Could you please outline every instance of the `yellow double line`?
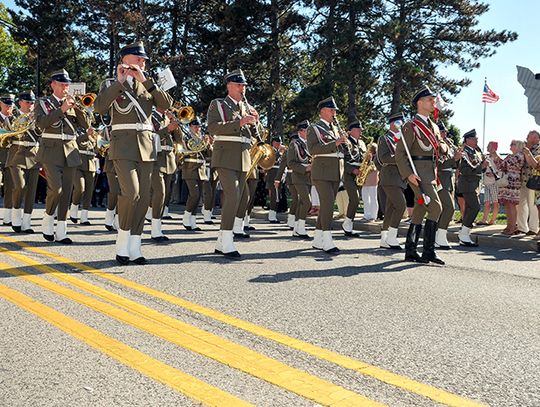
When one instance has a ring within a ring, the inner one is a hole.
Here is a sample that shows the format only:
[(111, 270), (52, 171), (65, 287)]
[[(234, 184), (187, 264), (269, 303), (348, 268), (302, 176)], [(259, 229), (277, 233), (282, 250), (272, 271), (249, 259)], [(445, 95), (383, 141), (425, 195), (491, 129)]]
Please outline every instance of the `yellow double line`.
[[(43, 319), (67, 333), (124, 364), (190, 397), (207, 405), (216, 406), (250, 406), (252, 405), (234, 396), (155, 359), (122, 343), (47, 306), (38, 302), (27, 296), (0, 283), (0, 296)], [(1, 271), (10, 271), (10, 266), (0, 262)]]
[(0, 247), (0, 251), (9, 256), (55, 278), (68, 283), (97, 297), (101, 298), (118, 307), (103, 302), (35, 275), (0, 264), (4, 271), (12, 275), (19, 277), (83, 305), (163, 339), (261, 379), (323, 405), (332, 406), (379, 406), (383, 405), (351, 391), (297, 369), (247, 348), (182, 322), (118, 295), (77, 278), (60, 272), (23, 255)]
[(380, 381), (433, 400), (446, 405), (463, 407), (484, 405), (435, 387), (422, 383), (363, 362), (288, 336), (256, 325), (248, 322), (193, 303), (175, 296), (165, 293), (115, 275), (105, 273), (93, 268), (39, 248), (33, 247), (7, 236), (0, 235), (0, 239), (13, 243), (32, 252), (52, 259), (56, 261), (95, 275), (115, 283), (165, 301), (188, 310), (208, 317), (253, 334), (280, 344), (306, 353), (320, 359), (374, 378)]

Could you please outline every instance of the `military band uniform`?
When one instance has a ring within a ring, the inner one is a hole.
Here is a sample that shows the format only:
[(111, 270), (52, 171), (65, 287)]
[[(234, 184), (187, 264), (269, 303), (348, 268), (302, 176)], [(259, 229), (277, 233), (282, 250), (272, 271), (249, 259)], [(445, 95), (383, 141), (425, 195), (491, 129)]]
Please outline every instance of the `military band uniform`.
[(244, 187), (247, 191), (247, 199), (240, 202), (239, 208), (235, 217), (235, 222), (233, 228), (233, 233), (235, 237), (242, 238), (249, 238), (248, 230), (254, 230), (255, 228), (250, 224), (251, 214), (254, 207), (257, 187), (259, 183), (260, 175), (259, 167), (256, 167), (248, 176)]
[[(39, 164), (36, 159), (40, 138), (39, 130), (34, 129), (30, 129), (22, 134), (19, 139), (13, 141), (8, 154), (7, 166), (9, 169), (13, 184), (12, 207), (12, 228), (17, 232), (30, 233), (34, 232), (31, 227), (31, 217), (34, 205), (39, 175)], [(19, 93), (19, 100), (35, 101), (35, 97), (32, 91)], [(21, 207), (24, 200), (24, 208)]]
[[(305, 238), (309, 237), (305, 229), (305, 225), (308, 213), (311, 206), (310, 188), (311, 184), (310, 170), (311, 156), (308, 151), (306, 141), (299, 137), (295, 137), (289, 144), (287, 152), (287, 166), (290, 170), (291, 181), (288, 185), (291, 197), (296, 198), (297, 204), (294, 214), (295, 220), (293, 232), (293, 237)], [(292, 206), (290, 210), (292, 213)]]
[[(150, 188), (152, 167), (157, 158), (157, 140), (154, 136), (151, 120), (152, 109), (156, 107), (165, 110), (171, 106), (172, 98), (151, 79), (147, 79), (142, 83), (128, 77), (123, 83), (117, 80), (102, 88), (94, 103), (95, 112), (103, 115), (109, 113), (111, 117), (111, 138), (109, 155), (114, 164), (120, 188), (120, 194), (118, 198), (118, 207), (119, 225), (117, 241), (117, 260), (121, 265), (133, 260), (137, 264), (144, 264), (146, 260), (140, 250), (145, 214), (150, 202)], [(119, 53), (124, 56), (129, 55), (147, 56), (141, 43), (127, 45)]]
[[(104, 153), (104, 161), (103, 170), (106, 175), (109, 189), (107, 196), (107, 205), (105, 217), (105, 226), (108, 231), (113, 231), (118, 229), (118, 220), (117, 211), (118, 197), (120, 193), (120, 188), (114, 167), (114, 163), (111, 159), (107, 148)], [(110, 125), (105, 128), (106, 140), (110, 140)]]
[[(239, 211), (242, 202), (248, 202), (248, 188), (246, 188), (246, 177), (251, 165), (250, 149), (251, 145), (250, 131), (246, 126), (240, 127), (241, 118), (249, 112), (248, 106), (242, 101), (238, 102), (228, 95), (222, 99), (214, 99), (209, 106), (207, 117), (209, 134), (214, 135), (214, 145), (212, 155), (212, 168), (216, 168), (223, 191), (223, 200), (220, 230), (216, 246), (216, 252), (233, 257), (240, 256), (234, 245), (233, 238), (233, 229), (235, 222), (235, 217), (244, 216), (245, 212)], [(237, 83), (246, 83), (243, 73), (239, 70), (226, 75), (225, 82), (230, 81)]]
[[(435, 244), (437, 248), (446, 250), (451, 249), (447, 239), (447, 229), (454, 215), (455, 209), (454, 193), (455, 177), (455, 171), (457, 167), (457, 163), (454, 158), (455, 150), (448, 141), (449, 150), (447, 154), (438, 161), (438, 173), (440, 182), (440, 186), (438, 193), (442, 207), (442, 211), (439, 220)], [(441, 130), (446, 130), (444, 124), (440, 123)]]
[[(447, 147), (442, 140), (437, 126), (431, 118), (416, 114), (413, 120), (403, 124), (401, 142), (397, 143), (395, 159), (400, 173), (404, 180), (414, 173), (404, 146), (405, 142), (420, 180), (419, 184), (421, 188), (410, 183), (412, 189), (415, 195), (415, 205), (413, 209), (411, 224), (407, 235), (405, 260), (425, 263), (430, 262), (445, 264), (435, 253), (435, 238), (438, 222), (442, 209), (437, 190), (437, 181), (436, 162), (440, 154), (446, 154)], [(424, 233), (422, 258), (416, 250), (422, 227), (423, 219), (427, 212), (427, 218)], [(417, 92), (413, 100), (414, 106), (421, 98), (436, 96), (426, 87)], [(422, 202), (423, 197), (422, 192), (429, 198), (429, 202)]]
[[(479, 186), (484, 170), (482, 153), (467, 145), (463, 146), (463, 154), (458, 167), (459, 173), (457, 183), (457, 192), (463, 194), (465, 202), (465, 209), (462, 223), (462, 227), (458, 235), (461, 245), (466, 246), (478, 246), (470, 238), (470, 233), (477, 215), (480, 210), (479, 193)], [(476, 131), (472, 130), (464, 134), (464, 140), (470, 137), (476, 137)]]
[[(345, 219), (343, 223), (343, 228), (346, 236), (358, 236), (358, 233), (353, 232), (353, 222), (360, 203), (359, 188), (356, 182), (356, 177), (355, 170), (358, 171), (367, 153), (367, 148), (363, 140), (354, 137), (349, 134), (347, 148), (344, 149), (344, 171), (342, 181), (347, 194), (349, 198)], [(350, 123), (348, 127), (350, 132), (354, 128), (362, 128), (359, 120), (355, 120)]]
[(70, 209), (70, 218), (72, 222), (77, 223), (78, 219), (78, 213), (79, 205), (81, 208), (80, 225), (90, 225), (88, 214), (91, 204), (94, 187), (95, 174), (97, 169), (95, 147), (96, 149), (96, 141), (89, 137), (84, 137), (77, 140), (78, 145), (81, 158), (81, 165), (77, 168), (74, 180), (74, 184), (71, 208)]
[(391, 129), (386, 134), (378, 139), (378, 146), (375, 161), (379, 168), (379, 183), (383, 189), (386, 196), (386, 202), (382, 227), (381, 240), (381, 247), (395, 249), (402, 249), (397, 241), (398, 228), (406, 208), (406, 202), (404, 192), (406, 184), (399, 172), (396, 162), (395, 154), (396, 148), (396, 135)]
[(174, 143), (182, 143), (182, 138), (177, 128), (171, 132), (168, 128), (170, 121), (166, 115), (154, 110), (152, 117), (155, 133), (159, 136), (160, 144), (160, 148), (157, 154), (157, 159), (154, 163), (151, 180), (151, 186), (152, 190), (151, 197), (151, 209), (152, 223), (151, 236), (152, 240), (159, 242), (169, 240), (162, 232), (161, 221), (166, 203), (169, 199), (171, 194), (172, 181), (177, 168), (175, 151), (174, 150)]
[[(269, 208), (268, 221), (271, 223), (280, 223), (277, 217), (277, 209), (279, 194), (279, 186), (277, 189), (274, 183), (276, 180), (281, 182), (282, 175), (285, 171), (286, 165), (286, 160), (281, 152), (274, 147), (272, 147), (275, 154), (276, 160), (273, 166), (266, 172), (265, 181), (265, 187), (268, 191), (269, 199)], [(281, 138), (275, 138), (271, 141), (277, 141), (281, 142)]]
[(182, 177), (185, 182), (188, 189), (188, 195), (183, 218), (183, 224), (186, 229), (191, 230), (201, 230), (196, 225), (196, 214), (198, 205), (201, 197), (203, 182), (208, 181), (206, 167), (206, 161), (202, 152), (186, 156), (182, 165)]
[(201, 210), (203, 215), (203, 220), (205, 224), (213, 224), (212, 213), (214, 208), (215, 196), (215, 192), (217, 187), (218, 179), (217, 173), (214, 168), (211, 167), (213, 144), (210, 144), (203, 154), (205, 161), (206, 172), (207, 172), (206, 176), (207, 180), (203, 181), (203, 185), (202, 189), (203, 195), (203, 209)]
[[(11, 226), (11, 219), (13, 204), (13, 185), (11, 173), (7, 166), (8, 154), (10, 148), (10, 144), (5, 147), (0, 147), (0, 165), (1, 179), (3, 186), (3, 206), (4, 210), (3, 223), (7, 226)], [(0, 128), (7, 130), (11, 130), (11, 123), (15, 116), (5, 116), (0, 112)], [(10, 95), (2, 95), (0, 102), (12, 105), (14, 102), (14, 95), (8, 94)]]
[[(333, 242), (331, 233), (333, 217), (333, 211), (335, 199), (344, 170), (343, 153), (341, 149), (336, 143), (340, 136), (338, 130), (335, 125), (321, 119), (317, 122), (307, 128), (307, 142), (308, 150), (312, 156), (312, 167), (311, 178), (319, 196), (320, 202), (320, 207), (319, 214), (317, 218), (313, 247), (323, 250), (330, 253), (338, 251)], [(338, 109), (332, 97), (319, 102), (319, 109), (326, 107)]]
[[(43, 235), (46, 240), (51, 241), (55, 240), (59, 242), (68, 244), (72, 241), (67, 236), (67, 224), (66, 220), (70, 203), (74, 179), (77, 168), (82, 163), (76, 139), (87, 140), (86, 131), (90, 125), (90, 119), (88, 115), (78, 108), (71, 108), (64, 113), (61, 109), (62, 103), (54, 94), (46, 98), (39, 99), (35, 107), (35, 114), (36, 126), (42, 130), (42, 137), (36, 158), (42, 165), (45, 171), (47, 182), (47, 191), (43, 224)], [(59, 71), (52, 74), (52, 79), (65, 83), (71, 81), (66, 71)], [(57, 208), (57, 225), (56, 232), (54, 232), (54, 215)], [(78, 136), (77, 129), (85, 130), (84, 135)]]

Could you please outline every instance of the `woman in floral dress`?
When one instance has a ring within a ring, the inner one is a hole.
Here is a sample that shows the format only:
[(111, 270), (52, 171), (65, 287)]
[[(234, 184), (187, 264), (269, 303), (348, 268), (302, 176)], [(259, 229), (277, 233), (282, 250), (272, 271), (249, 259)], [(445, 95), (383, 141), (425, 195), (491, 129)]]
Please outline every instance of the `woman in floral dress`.
[(524, 141), (513, 140), (510, 146), (511, 153), (503, 159), (492, 148), (489, 152), (498, 168), (503, 174), (507, 174), (508, 180), (508, 185), (500, 188), (498, 196), (500, 205), (504, 205), (507, 218), (507, 226), (501, 233), (508, 235), (516, 234), (517, 230), (517, 206), (519, 203), (521, 183), (521, 175), (522, 169), (525, 163), (525, 158), (523, 152), (525, 145)]

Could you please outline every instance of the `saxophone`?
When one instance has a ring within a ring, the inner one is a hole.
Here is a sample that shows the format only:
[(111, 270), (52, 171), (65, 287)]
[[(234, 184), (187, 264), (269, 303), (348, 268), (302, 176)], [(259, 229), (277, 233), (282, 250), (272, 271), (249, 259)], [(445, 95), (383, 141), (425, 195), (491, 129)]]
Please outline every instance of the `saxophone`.
[(367, 177), (370, 172), (376, 169), (372, 159), (369, 155), (373, 139), (370, 138), (366, 144), (367, 150), (363, 160), (359, 168), (359, 172), (355, 179), (356, 185), (361, 188), (365, 183)]

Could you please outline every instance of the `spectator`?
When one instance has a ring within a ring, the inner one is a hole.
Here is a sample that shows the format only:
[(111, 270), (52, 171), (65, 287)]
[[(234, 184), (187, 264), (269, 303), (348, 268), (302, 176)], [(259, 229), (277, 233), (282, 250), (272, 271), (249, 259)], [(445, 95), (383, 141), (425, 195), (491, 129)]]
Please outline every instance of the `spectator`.
[[(499, 212), (498, 191), (498, 186), (496, 182), (499, 175), (496, 170), (496, 167), (488, 156), (490, 163), (483, 176), (484, 194), (484, 204), (483, 217), (481, 221), (477, 222), (477, 225), (491, 225), (495, 224)], [(488, 222), (488, 218), (492, 208), (493, 212), (490, 220)], [(488, 152), (490, 148), (488, 144)]]
[[(538, 213), (535, 206), (535, 191), (528, 188), (526, 186), (532, 168), (537, 164), (526, 160), (525, 166), (523, 167), (522, 174), (522, 183), (520, 191), (520, 201), (517, 207), (517, 226), (519, 231), (528, 235), (535, 235), (539, 230), (539, 220)], [(531, 153), (530, 157), (533, 159), (540, 154), (540, 132), (533, 130), (528, 133), (527, 137), (526, 146)], [(527, 155), (524, 156), (527, 160)]]
[[(529, 176), (540, 176), (540, 155), (537, 153), (535, 156), (528, 148), (524, 148), (524, 153), (526, 161), (530, 168)], [(540, 219), (540, 191), (533, 191), (535, 194), (535, 204), (537, 208), (537, 212)], [(534, 239), (536, 240), (540, 240), (540, 231), (539, 229)]]
[(499, 170), (508, 177), (508, 185), (504, 186), (499, 189), (499, 203), (505, 206), (505, 210), (507, 217), (507, 227), (501, 232), (505, 235), (510, 235), (519, 234), (517, 227), (517, 205), (519, 204), (521, 184), (521, 175), (525, 160), (523, 152), (525, 145), (524, 141), (514, 140), (510, 144), (511, 153), (503, 160), (491, 146), (489, 153), (493, 158)]
[[(364, 184), (361, 191), (364, 210), (364, 220), (368, 221), (372, 221), (376, 220), (378, 213), (378, 209), (377, 188), (379, 177), (379, 172), (373, 164), (373, 168), (369, 171)], [(377, 144), (372, 143), (369, 147), (369, 152), (373, 158), (376, 154), (376, 148)]]

